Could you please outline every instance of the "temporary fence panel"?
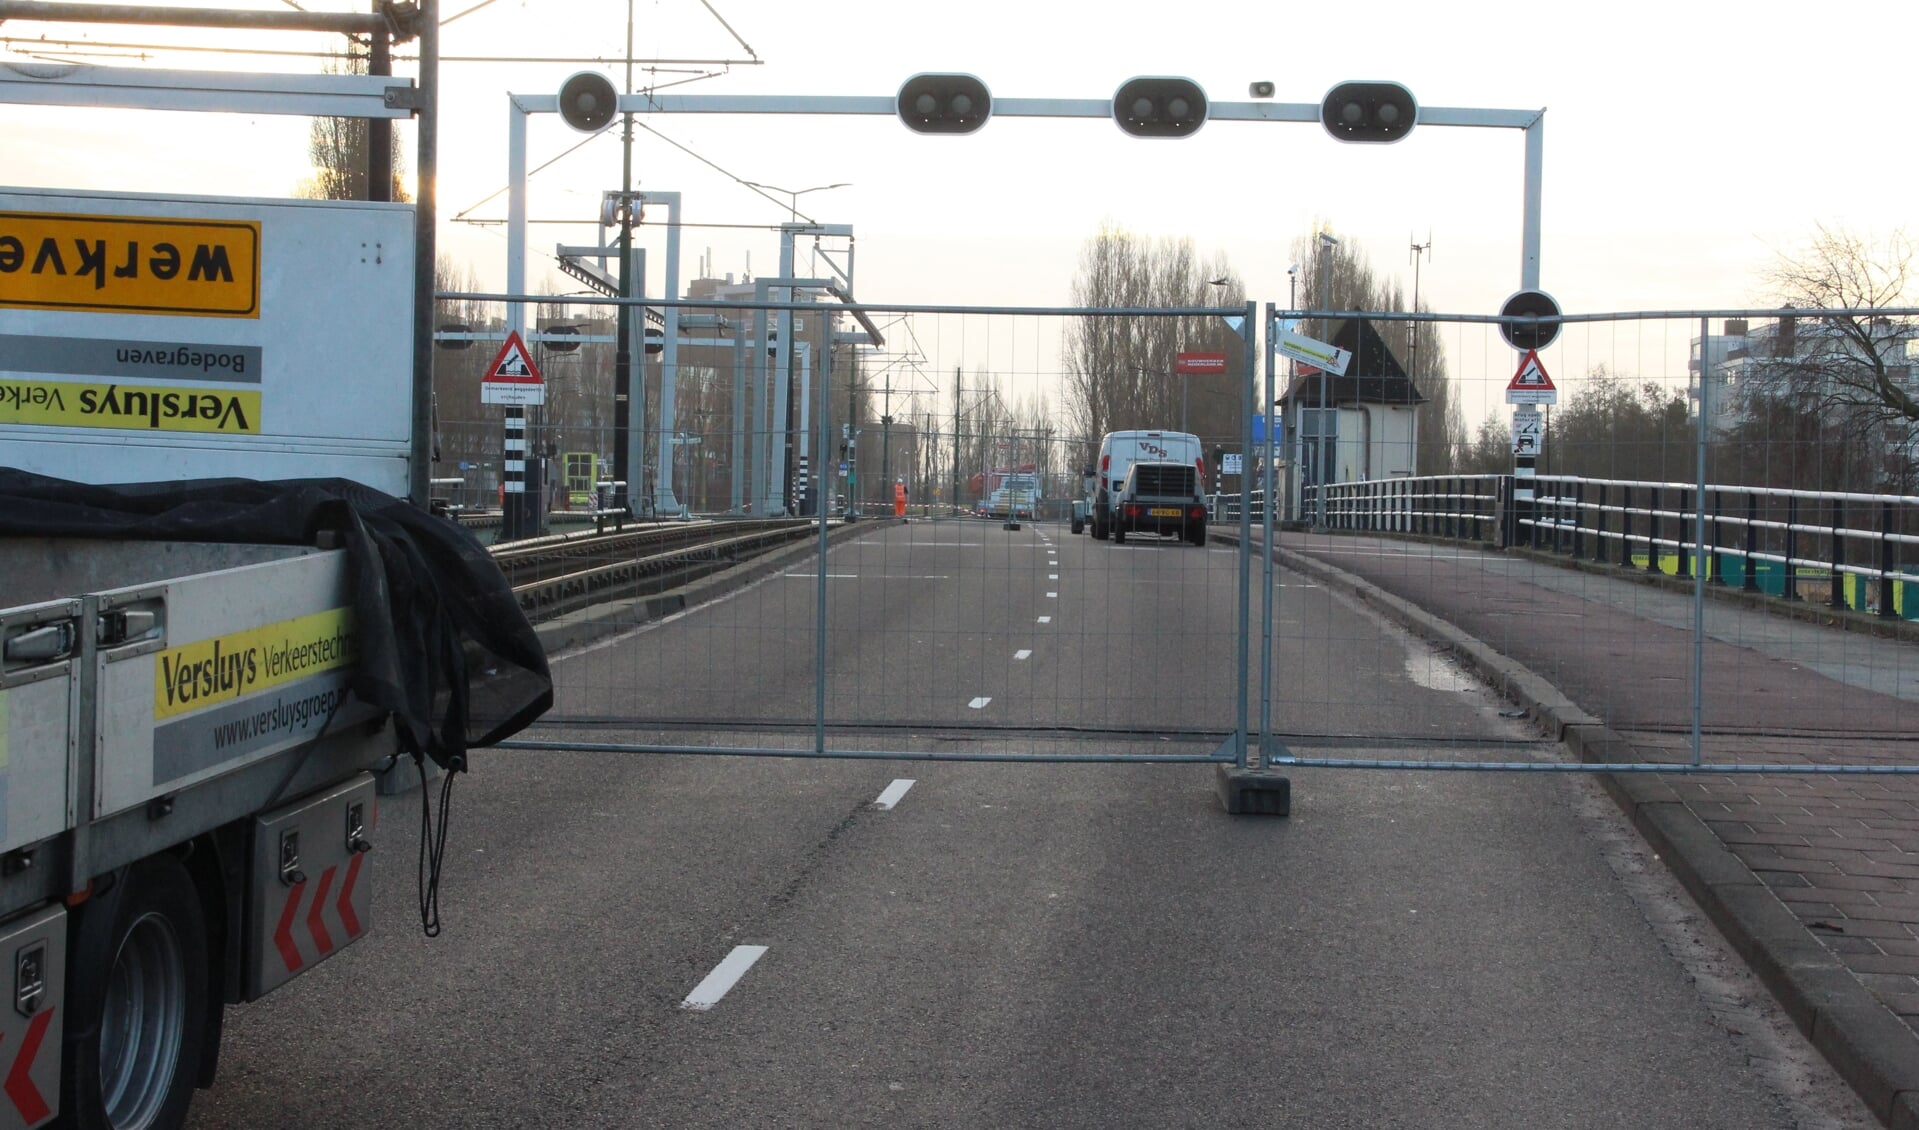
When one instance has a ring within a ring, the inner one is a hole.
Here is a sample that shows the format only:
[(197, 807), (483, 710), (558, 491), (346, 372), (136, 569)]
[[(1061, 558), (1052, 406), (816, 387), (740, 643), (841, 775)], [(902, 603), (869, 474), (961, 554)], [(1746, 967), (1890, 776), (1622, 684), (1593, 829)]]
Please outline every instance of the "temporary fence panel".
[[(1347, 373), (1303, 371), (1269, 351), (1263, 371), (1220, 311), (861, 308), (862, 321), (830, 302), (742, 303), (683, 332), (670, 426), (659, 420), (661, 357), (643, 354), (625, 433), (614, 416), (612, 304), (549, 301), (529, 344), (547, 382), (547, 402), (530, 412), (529, 467), (552, 464), (535, 537), (501, 550), (534, 604), (598, 642), (540, 737), (567, 745), (662, 751), (1055, 760), (1112, 758), (1563, 771), (1579, 767), (1521, 737), (1492, 738), (1457, 640), (1420, 649), (1344, 590), (1351, 574), (1456, 628), (1565, 695), (1558, 720), (1599, 721), (1632, 737), (1648, 771), (1671, 762), (1735, 771), (1901, 770), (1913, 759), (1893, 743), (1864, 765), (1807, 754), (1823, 735), (1916, 733), (1909, 644), (1717, 604), (1712, 590), (1754, 589), (1876, 622), (1905, 622), (1914, 524), (1909, 443), (1860, 443), (1860, 410), (1809, 406), (1804, 373), (1778, 355), (1779, 322), (1716, 336), (1697, 314), (1571, 317), (1530, 363), (1555, 396), (1518, 424), (1506, 399), (1524, 364), (1491, 318), (1295, 310), (1286, 319), (1352, 351)], [(1144, 533), (1094, 542), (1085, 481), (1104, 432), (1131, 427), (1197, 435), (1207, 545)], [(498, 415), (473, 394), (492, 344), (473, 349), (466, 394), (440, 385), (442, 458), (481, 472), (456, 484), (469, 512), (486, 510)], [(795, 312), (790, 348), (756, 339), (760, 310)], [(1749, 742), (1756, 700), (1796, 741)], [(1225, 373), (1180, 373), (1194, 346), (1229, 353)], [(1256, 443), (1250, 417), (1269, 401), (1282, 425)], [(1339, 758), (1352, 745), (1404, 749), (1405, 758)], [(583, 458), (589, 452), (602, 490), (573, 490)], [(617, 526), (632, 539), (617, 549), (579, 532)], [(1263, 552), (1270, 510), (1276, 566)]]
[[(1919, 659), (1907, 586), (1919, 581), (1919, 510), (1913, 425), (1889, 398), (1872, 401), (1874, 364), (1910, 388), (1911, 311), (1863, 311), (1847, 322), (1789, 311), (1570, 316), (1535, 360), (1553, 394), (1533, 411), (1507, 402), (1527, 362), (1501, 338), (1496, 319), (1336, 313), (1322, 319), (1327, 340), (1374, 339), (1352, 327), (1362, 319), (1387, 347), (1369, 360), (1362, 347), (1346, 375), (1281, 374), (1282, 399), (1310, 408), (1324, 399), (1343, 419), (1335, 434), (1375, 437), (1347, 445), (1323, 484), (1306, 479), (1278, 501), (1292, 528), (1279, 545), (1301, 567), (1332, 566), (1455, 626), (1565, 695), (1559, 717), (1605, 725), (1625, 737), (1648, 772), (1670, 761), (1717, 771), (1919, 773)], [(1309, 745), (1342, 733), (1310, 719), (1362, 713), (1363, 688), (1349, 700), (1281, 701), (1274, 712), (1282, 738)], [(1411, 408), (1419, 415), (1412, 456), (1394, 464), (1392, 415)], [(1312, 459), (1294, 432), (1289, 462)]]
[[(591, 656), (563, 667), (559, 700), (538, 737), (572, 747), (771, 755), (1238, 762), (1250, 691), (1248, 549), (1210, 539), (1221, 451), (1242, 452), (1254, 358), (1243, 342), (1246, 310), (865, 310), (873, 325), (803, 293), (799, 303), (689, 304), (705, 318), (678, 343), (671, 426), (659, 420), (662, 355), (646, 355), (636, 386), (647, 391), (626, 437), (613, 417), (617, 303), (546, 300), (526, 339), (546, 385), (544, 404), (528, 409), (528, 489), (538, 501), (538, 523), (495, 551), (553, 639), (593, 641)], [(489, 471), (500, 456), (502, 408), (483, 406), (477, 387), (499, 345), (477, 340), (439, 390), (442, 462), (480, 473), (448, 485), (463, 519), (490, 537), (505, 499)], [(1107, 429), (1197, 435), (1163, 445), (1174, 470), (1126, 529), (1096, 541), (1086, 520), (1087, 476)], [(583, 457), (588, 452), (611, 481), (628, 476), (632, 518), (573, 489)], [(790, 349), (754, 338), (769, 313), (794, 311)], [(1230, 358), (1221, 371), (1178, 374), (1178, 353), (1200, 349)], [(671, 483), (658, 480), (660, 443), (672, 444)], [(1090, 406), (1112, 413), (1093, 426), (1067, 426)]]

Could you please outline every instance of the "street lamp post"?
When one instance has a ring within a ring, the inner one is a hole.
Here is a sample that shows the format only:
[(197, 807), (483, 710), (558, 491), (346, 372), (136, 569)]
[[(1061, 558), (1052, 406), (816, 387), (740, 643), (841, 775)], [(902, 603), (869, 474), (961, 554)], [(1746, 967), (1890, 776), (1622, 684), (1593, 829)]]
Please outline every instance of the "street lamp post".
[[(1327, 418), (1328, 378), (1326, 368), (1321, 365), (1319, 383), (1316, 464), (1314, 478), (1316, 486), (1316, 526), (1323, 530), (1326, 520), (1326, 501), (1328, 456), (1327, 443)], [(1322, 310), (1331, 310), (1331, 249), (1339, 244), (1339, 240), (1329, 232), (1321, 231), (1319, 236), (1322, 253)], [(1330, 342), (1330, 323), (1321, 331)]]
[[(1297, 392), (1297, 361), (1289, 357), (1288, 362), (1289, 370), (1287, 386), (1288, 405), (1281, 425), (1292, 427), (1294, 440), (1291, 451), (1287, 453), (1290, 467), (1287, 482), (1288, 503), (1287, 518), (1297, 521), (1298, 513), (1293, 504), (1300, 469), (1303, 465), (1303, 433), (1298, 415)], [(1289, 290), (1289, 309), (1297, 309), (1296, 286), (1299, 264), (1293, 263), (1288, 268)], [(1285, 451), (1285, 432), (1280, 432), (1281, 450)], [(1266, 506), (1273, 506), (1273, 499), (1267, 498), (1261, 503)]]
[[(1181, 432), (1191, 432), (1187, 420), (1187, 398), (1190, 387), (1191, 374), (1186, 374), (1182, 384), (1182, 417)], [(1208, 281), (1208, 285), (1217, 288), (1216, 295), (1223, 295), (1225, 287), (1229, 285), (1230, 279), (1224, 277)]]

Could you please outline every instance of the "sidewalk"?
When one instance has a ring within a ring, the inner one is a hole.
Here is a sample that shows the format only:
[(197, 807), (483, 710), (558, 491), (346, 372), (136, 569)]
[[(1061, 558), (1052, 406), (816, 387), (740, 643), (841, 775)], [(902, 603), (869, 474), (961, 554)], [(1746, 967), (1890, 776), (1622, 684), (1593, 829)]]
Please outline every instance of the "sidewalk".
[[(1919, 1128), (1919, 777), (1881, 775), (1635, 775), (1603, 778), (1610, 792), (1815, 1045), (1890, 1127)], [(1690, 761), (1693, 611), (1689, 583), (1654, 584), (1617, 566), (1576, 567), (1559, 557), (1360, 535), (1287, 532), (1278, 537), (1280, 564), (1372, 603), (1489, 677), (1534, 711), (1582, 759), (1598, 762)], [(1706, 600), (1701, 750), (1705, 762), (1919, 765), (1919, 641), (1868, 634), (1770, 612), (1755, 600)]]

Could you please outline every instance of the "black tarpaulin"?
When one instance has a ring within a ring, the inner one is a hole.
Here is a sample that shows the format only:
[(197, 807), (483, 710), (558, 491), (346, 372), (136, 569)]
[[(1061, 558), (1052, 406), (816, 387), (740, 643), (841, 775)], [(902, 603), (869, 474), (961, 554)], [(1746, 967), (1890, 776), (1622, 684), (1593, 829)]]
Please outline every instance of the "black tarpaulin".
[(523, 729), (552, 706), (552, 683), (543, 648), (485, 547), (457, 524), (350, 480), (336, 478), (259, 481), (232, 478), (93, 486), (0, 467), (0, 536), (50, 536), (296, 545), (313, 545), (321, 531), (336, 531), (348, 559), (361, 659), (350, 687), (363, 702), (392, 712), (406, 751), (424, 754), (449, 771), (464, 769), (467, 749), (491, 745)]

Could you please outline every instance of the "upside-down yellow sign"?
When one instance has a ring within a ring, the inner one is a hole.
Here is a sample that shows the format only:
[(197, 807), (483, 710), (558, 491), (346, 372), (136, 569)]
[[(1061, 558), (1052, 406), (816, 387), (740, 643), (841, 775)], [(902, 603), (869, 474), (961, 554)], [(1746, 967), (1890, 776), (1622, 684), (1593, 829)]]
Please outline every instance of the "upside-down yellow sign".
[(259, 318), (261, 231), (260, 222), (0, 211), (0, 306), (148, 314)]

